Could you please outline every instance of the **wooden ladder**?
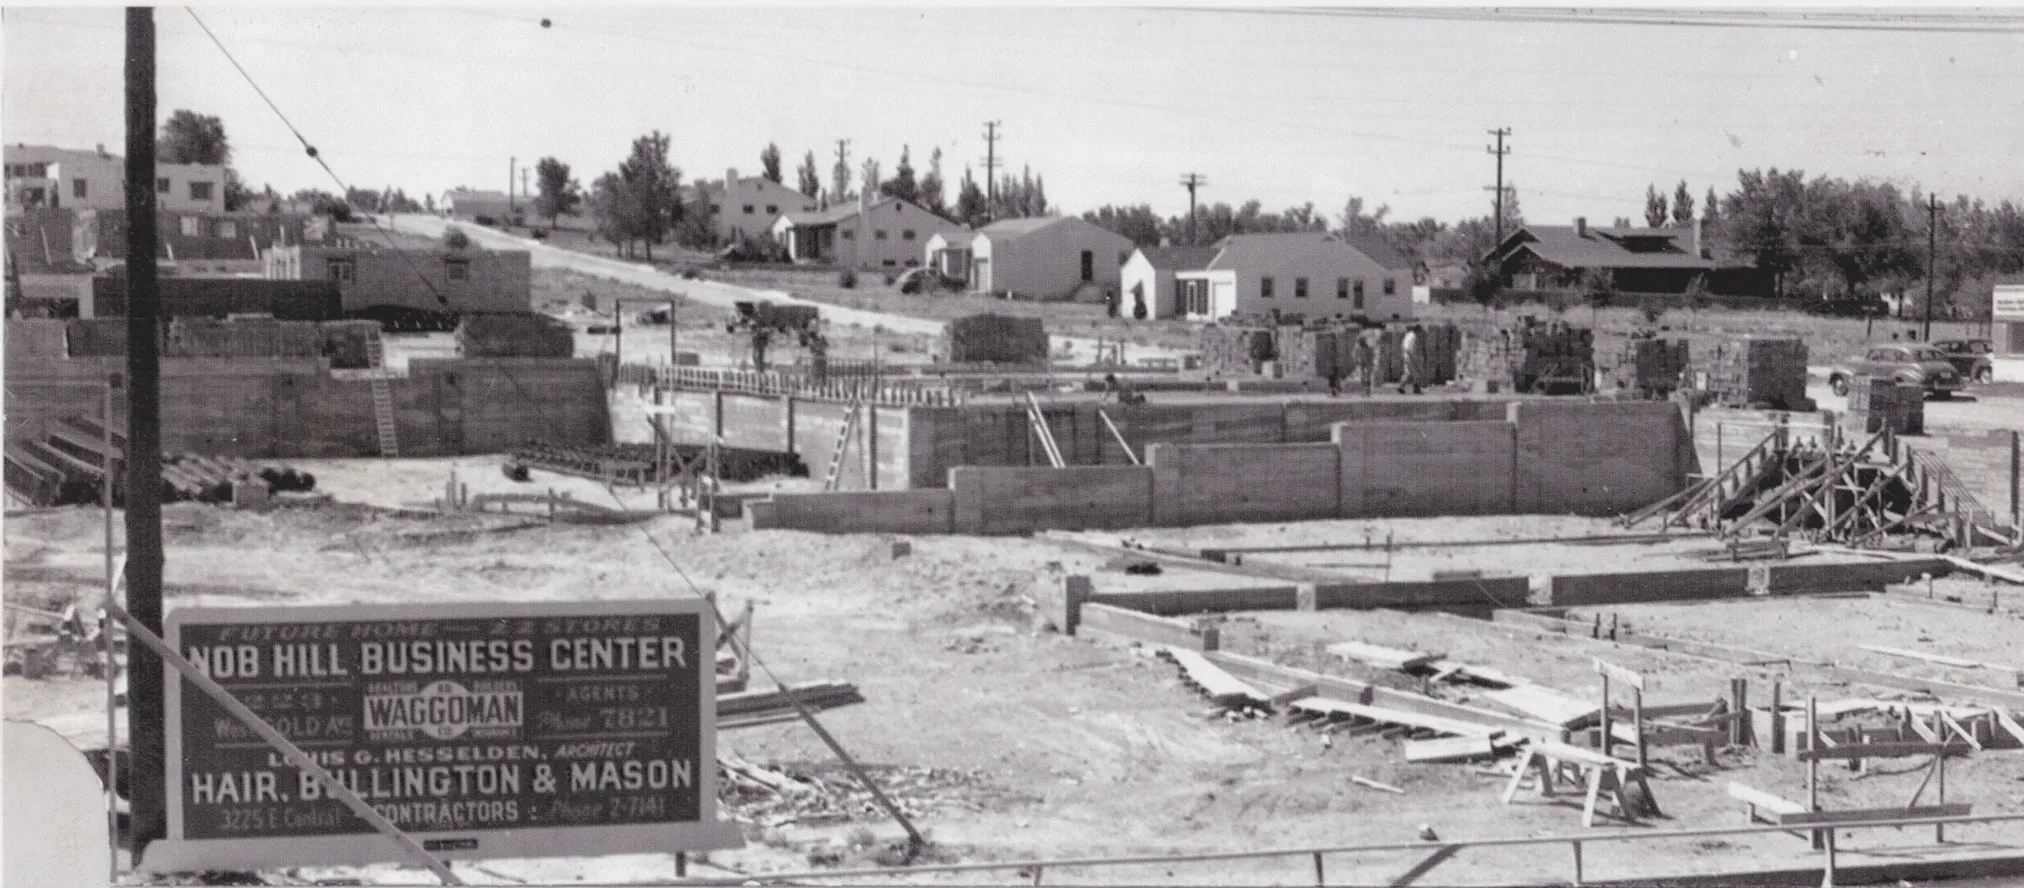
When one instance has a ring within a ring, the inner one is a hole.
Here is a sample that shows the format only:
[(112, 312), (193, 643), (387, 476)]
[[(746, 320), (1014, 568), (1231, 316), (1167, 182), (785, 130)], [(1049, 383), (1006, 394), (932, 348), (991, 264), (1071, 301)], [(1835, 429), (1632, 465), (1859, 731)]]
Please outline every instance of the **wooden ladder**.
[(389, 382), (385, 373), (384, 348), (380, 332), (374, 331), (366, 340), (368, 363), (371, 373), (370, 382), (380, 454), (383, 458), (399, 458), (399, 451), (396, 426)]
[(824, 485), (824, 491), (837, 491), (848, 446), (858, 425), (862, 407), (861, 400), (852, 400), (849, 404), (843, 423), (836, 441), (826, 473)]

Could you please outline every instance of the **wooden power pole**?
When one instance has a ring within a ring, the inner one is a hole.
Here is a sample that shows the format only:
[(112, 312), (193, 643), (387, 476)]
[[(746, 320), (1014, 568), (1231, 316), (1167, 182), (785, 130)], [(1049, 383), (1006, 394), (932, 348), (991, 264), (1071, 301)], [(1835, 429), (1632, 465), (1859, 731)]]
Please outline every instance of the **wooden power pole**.
[(1936, 194), (1929, 194), (1929, 240), (1928, 263), (1926, 271), (1926, 295), (1921, 340), (1930, 344), (1934, 296), (1935, 292), (1935, 280), (1937, 272), (1936, 253), (1937, 217), (1938, 210)]
[(1184, 175), (1180, 182), (1188, 191), (1190, 203), (1187, 234), (1189, 246), (1196, 243), (1197, 193), (1198, 187), (1208, 184), (1206, 178), (1196, 173), (1191, 172)]
[(1001, 123), (996, 121), (986, 122), (987, 157), (985, 161), (987, 172), (987, 199), (986, 214), (987, 218), (995, 218), (996, 202), (996, 180), (995, 171), (997, 164), (995, 153), (995, 143), (999, 138), (997, 130)]
[[(155, 28), (150, 7), (131, 7), (126, 10), (125, 108), (126, 120), (125, 205), (128, 219), (126, 273), (127, 287), (128, 403), (125, 500), (127, 610), (148, 630), (159, 635), (163, 630), (162, 582), (164, 565), (161, 520), (159, 321), (157, 246)], [(148, 843), (166, 835), (164, 662), (150, 653), (134, 653), (129, 662), (130, 733), (133, 761), (131, 780), (131, 848), (138, 862)]]
[(1495, 147), (1486, 147), (1486, 151), (1496, 156), (1496, 182), (1494, 186), (1494, 221), (1495, 243), (1500, 246), (1503, 238), (1504, 208), (1504, 195), (1503, 159), (1511, 152), (1504, 144), (1504, 139), (1512, 133), (1508, 126), (1489, 131), (1497, 140)]

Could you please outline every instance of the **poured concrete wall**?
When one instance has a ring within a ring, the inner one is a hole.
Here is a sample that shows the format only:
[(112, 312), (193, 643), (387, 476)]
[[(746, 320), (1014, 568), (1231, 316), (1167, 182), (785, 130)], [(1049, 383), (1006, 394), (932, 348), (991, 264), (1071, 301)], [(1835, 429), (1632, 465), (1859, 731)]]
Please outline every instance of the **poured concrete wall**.
[(776, 494), (769, 500), (747, 502), (746, 508), (754, 529), (831, 526), (851, 532), (884, 533), (948, 533), (953, 531), (954, 493), (949, 490), (899, 490), (805, 494)]
[(1340, 451), (1334, 444), (1290, 444), (1261, 446), (1156, 444), (1149, 448), (1148, 462), (1155, 472), (1155, 524), (1180, 525), (1237, 521), (1271, 521), (1327, 519), (1339, 515), (1338, 483)]
[(1546, 606), (1570, 606), (1641, 603), (1699, 599), (1739, 598), (1749, 596), (1749, 568), (1715, 568), (1709, 569), (1554, 576), (1549, 580)]
[(1515, 513), (1525, 514), (1607, 515), (1629, 512), (1681, 490), (1692, 461), (1692, 447), (1679, 406), (1665, 402), (1569, 402), (1536, 400), (1510, 403), (1507, 416), (1516, 427)]
[(955, 497), (955, 530), (964, 533), (1016, 533), (1044, 529), (1111, 528), (1145, 526), (1152, 522), (1153, 471), (1146, 467), (1078, 467), (1041, 469), (964, 467), (950, 470), (949, 485)]
[(1354, 422), (1335, 425), (1334, 436), (1341, 455), (1340, 498), (1343, 517), (1510, 514), (1515, 510), (1515, 425), (1504, 421), (1455, 421), (1451, 422)]

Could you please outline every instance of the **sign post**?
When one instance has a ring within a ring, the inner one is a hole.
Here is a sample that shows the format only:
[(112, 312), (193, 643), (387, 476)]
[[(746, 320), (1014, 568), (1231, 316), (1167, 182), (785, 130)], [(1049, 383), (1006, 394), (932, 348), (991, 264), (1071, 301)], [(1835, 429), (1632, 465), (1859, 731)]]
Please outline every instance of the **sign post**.
[[(738, 826), (716, 818), (714, 625), (701, 600), (520, 604), (184, 609), (169, 615), (168, 644), (402, 833), (442, 859), (680, 852), (742, 845)], [(401, 848), (222, 705), (182, 678), (168, 684), (168, 838), (147, 853), (142, 869), (168, 871), (358, 864), (406, 859)]]

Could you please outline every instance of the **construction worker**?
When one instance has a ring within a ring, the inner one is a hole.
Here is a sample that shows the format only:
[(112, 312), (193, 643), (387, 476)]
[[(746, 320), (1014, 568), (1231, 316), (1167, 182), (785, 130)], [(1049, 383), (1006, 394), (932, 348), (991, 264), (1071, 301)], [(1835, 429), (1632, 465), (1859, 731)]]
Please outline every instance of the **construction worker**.
[(1375, 353), (1366, 335), (1358, 335), (1355, 341), (1352, 352), (1352, 367), (1359, 377), (1363, 388), (1363, 393), (1367, 396), (1372, 393), (1375, 379)]
[(1404, 394), (1409, 384), (1415, 394), (1422, 394), (1421, 383), (1423, 374), (1420, 366), (1421, 354), (1420, 329), (1418, 324), (1409, 325), (1401, 342), (1403, 370), (1398, 392)]

